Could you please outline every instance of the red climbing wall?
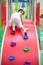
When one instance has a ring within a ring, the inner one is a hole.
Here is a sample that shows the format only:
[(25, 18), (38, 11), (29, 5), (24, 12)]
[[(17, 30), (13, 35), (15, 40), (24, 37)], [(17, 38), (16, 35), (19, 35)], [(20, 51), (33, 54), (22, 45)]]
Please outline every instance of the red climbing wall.
[[(8, 26), (7, 28), (5, 36), (3, 48), (2, 55), (2, 65), (24, 65), (24, 64), (26, 61), (31, 63), (29, 64), (32, 65), (39, 65), (39, 60), (38, 49), (38, 45), (37, 40), (36, 33), (35, 29), (34, 24), (31, 20), (23, 20), (26, 22), (23, 22), (24, 26), (24, 27), (28, 28), (28, 29), (27, 33), (29, 38), (25, 40), (24, 38), (23, 40), (23, 35), (20, 30), (21, 29), (16, 28), (16, 31), (14, 35), (9, 34), (11, 33), (11, 30)], [(9, 56), (12, 55), (16, 57), (15, 60), (11, 61), (9, 60)], [(22, 49), (24, 49), (24, 47), (26, 47), (30, 48), (30, 51), (26, 52)], [(16, 42), (16, 46), (11, 47), (11, 45), (10, 45), (12, 41), (15, 42)]]

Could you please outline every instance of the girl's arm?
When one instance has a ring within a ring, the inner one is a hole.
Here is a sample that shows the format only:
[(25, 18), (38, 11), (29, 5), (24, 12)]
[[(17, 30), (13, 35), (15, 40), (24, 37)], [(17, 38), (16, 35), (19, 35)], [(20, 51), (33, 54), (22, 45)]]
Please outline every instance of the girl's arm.
[(23, 25), (22, 15), (20, 16), (21, 20), (21, 21)]

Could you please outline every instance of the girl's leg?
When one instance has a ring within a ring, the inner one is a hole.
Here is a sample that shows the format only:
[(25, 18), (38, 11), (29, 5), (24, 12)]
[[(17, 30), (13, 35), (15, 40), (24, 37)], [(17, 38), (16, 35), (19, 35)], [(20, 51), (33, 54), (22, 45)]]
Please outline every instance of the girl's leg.
[(13, 31), (15, 31), (15, 27), (13, 25), (12, 30)]
[(13, 21), (12, 26), (12, 33), (11, 31), (12, 35), (15, 31), (15, 23)]

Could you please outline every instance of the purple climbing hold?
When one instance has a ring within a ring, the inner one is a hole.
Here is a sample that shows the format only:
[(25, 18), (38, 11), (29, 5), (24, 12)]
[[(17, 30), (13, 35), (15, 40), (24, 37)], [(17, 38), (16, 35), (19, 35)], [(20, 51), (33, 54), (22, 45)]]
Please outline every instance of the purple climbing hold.
[(11, 46), (16, 46), (16, 42), (11, 42)]
[(25, 62), (24, 65), (30, 65), (30, 62)]

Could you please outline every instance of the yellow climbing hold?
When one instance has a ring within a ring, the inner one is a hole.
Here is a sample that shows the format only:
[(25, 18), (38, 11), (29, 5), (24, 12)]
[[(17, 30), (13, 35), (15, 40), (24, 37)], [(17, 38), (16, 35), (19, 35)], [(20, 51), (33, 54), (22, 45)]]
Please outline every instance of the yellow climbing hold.
[(26, 31), (28, 31), (28, 28), (25, 28)]

